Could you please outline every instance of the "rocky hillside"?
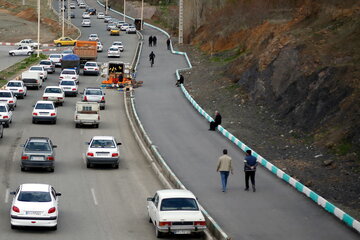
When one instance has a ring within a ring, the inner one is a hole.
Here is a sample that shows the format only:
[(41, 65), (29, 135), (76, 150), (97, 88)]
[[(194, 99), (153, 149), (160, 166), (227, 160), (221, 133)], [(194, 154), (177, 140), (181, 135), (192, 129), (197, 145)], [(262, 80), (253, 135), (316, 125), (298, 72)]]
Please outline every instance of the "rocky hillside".
[[(360, 68), (359, 64), (360, 56), (360, 2), (356, 0), (320, 0), (316, 1), (306, 0), (293, 1), (285, 0), (272, 1), (266, 0), (249, 1), (241, 0), (236, 1), (222, 0), (218, 8), (210, 8), (197, 22), (196, 28), (191, 38), (191, 43), (225, 63), (223, 74), (226, 78), (239, 86), (241, 91), (247, 92), (249, 100), (266, 106), (271, 109), (276, 117), (297, 128), (311, 134), (316, 142), (326, 146), (340, 154), (347, 154), (360, 149), (360, 131), (358, 127), (360, 123)], [(209, 1), (197, 1), (198, 9), (209, 9)]]

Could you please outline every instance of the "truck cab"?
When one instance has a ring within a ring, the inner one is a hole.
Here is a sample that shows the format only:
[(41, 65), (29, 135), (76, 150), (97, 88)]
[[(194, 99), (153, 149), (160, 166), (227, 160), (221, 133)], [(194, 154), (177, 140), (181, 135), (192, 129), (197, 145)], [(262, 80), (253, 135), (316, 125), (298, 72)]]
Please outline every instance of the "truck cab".
[(77, 128), (84, 125), (95, 126), (93, 127), (97, 128), (99, 127), (100, 119), (100, 104), (96, 102), (80, 102), (80, 101), (76, 103), (76, 107), (74, 116), (75, 126)]

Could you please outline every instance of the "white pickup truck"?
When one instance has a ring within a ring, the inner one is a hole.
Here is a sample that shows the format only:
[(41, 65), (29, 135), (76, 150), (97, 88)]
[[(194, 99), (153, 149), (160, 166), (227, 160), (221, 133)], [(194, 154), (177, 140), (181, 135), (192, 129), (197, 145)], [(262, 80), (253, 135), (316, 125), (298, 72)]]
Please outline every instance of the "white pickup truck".
[(76, 105), (75, 116), (74, 114), (75, 127), (78, 128), (83, 125), (91, 125), (96, 127), (94, 128), (99, 128), (100, 118), (100, 104), (96, 102), (77, 102)]

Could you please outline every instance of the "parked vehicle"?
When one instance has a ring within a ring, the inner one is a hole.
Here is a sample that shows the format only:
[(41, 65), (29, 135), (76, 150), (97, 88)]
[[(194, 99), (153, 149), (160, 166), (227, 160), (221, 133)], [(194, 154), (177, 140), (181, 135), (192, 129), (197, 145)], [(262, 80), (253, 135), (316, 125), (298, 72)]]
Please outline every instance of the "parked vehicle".
[(85, 102), (96, 102), (100, 104), (100, 109), (103, 110), (105, 109), (105, 102), (106, 104), (105, 98), (105, 94), (101, 88), (95, 87), (87, 87), (89, 88), (85, 88), (82, 97), (82, 101)]
[(60, 81), (59, 86), (63, 91), (65, 95), (65, 96), (72, 95), (76, 97), (78, 93), (78, 87), (75, 80), (65, 79)]
[(24, 39), (17, 43), (14, 44), (17, 46), (22, 46), (20, 47), (29, 46), (32, 48), (37, 48), (39, 44), (40, 43), (35, 42), (31, 39)]
[(47, 72), (50, 73), (54, 73), (55, 71), (55, 63), (51, 60), (41, 60), (39, 64), (39, 66), (40, 66), (44, 67)]
[(22, 46), (18, 47), (18, 48), (14, 50), (10, 50), (9, 53), (10, 56), (27, 55), (31, 55), (34, 51), (32, 47), (28, 46), (23, 46), (21, 47)]
[(42, 78), (41, 80), (40, 73), (38, 72), (32, 72), (26, 71), (22, 73), (21, 79), (26, 87), (34, 87), (37, 89), (41, 88), (43, 83)]
[(97, 42), (93, 41), (78, 41), (75, 47), (74, 48), (74, 53), (80, 57), (80, 63), (83, 64), (87, 62), (88, 61), (96, 61), (97, 57)]
[(5, 87), (6, 90), (10, 90), (13, 94), (15, 97), (23, 99), (27, 94), (27, 88), (24, 84), (23, 81), (17, 80), (12, 80), (8, 82)]
[(14, 195), (11, 206), (10, 211), (10, 218), (11, 230), (21, 226), (36, 227), (48, 227), (53, 230), (57, 230), (58, 218), (58, 197), (61, 196), (61, 192), (56, 192), (54, 188), (50, 185), (46, 184), (39, 184), (27, 183), (19, 186), (15, 191), (9, 193), (12, 195)]
[(42, 122), (50, 122), (54, 124), (56, 124), (57, 116), (57, 110), (53, 102), (51, 101), (37, 101), (37, 102), (34, 107), (32, 114), (32, 123), (37, 124), (35, 123)]
[(45, 101), (50, 101), (54, 102), (54, 104), (62, 106), (64, 102), (65, 96), (65, 95), (61, 87), (57, 86), (47, 86), (44, 91), (42, 98)]
[(10, 107), (8, 108), (12, 110), (16, 107), (17, 103), (17, 99), (14, 95), (11, 90), (0, 90), (0, 103), (4, 103), (8, 105)]
[(41, 79), (44, 81), (47, 79), (48, 75), (47, 71), (44, 67), (40, 65), (35, 65), (37, 66), (31, 66), (28, 71), (31, 72), (39, 72), (40, 74)]
[(61, 60), (63, 56), (61, 55), (63, 54), (50, 54), (48, 58), (48, 60), (54, 61), (52, 62), (55, 64), (55, 68), (57, 66), (61, 66)]
[(21, 156), (21, 171), (25, 171), (29, 168), (38, 168), (47, 169), (51, 172), (54, 172), (55, 154), (55, 150), (54, 150), (57, 146), (53, 144), (51, 140), (47, 137), (31, 137), (26, 140), (25, 145), (21, 145), (23, 148)]
[(165, 190), (158, 190), (153, 197), (149, 197), (147, 200), (147, 206), (149, 218), (149, 221), (154, 224), (156, 232), (156, 237), (159, 238), (166, 234), (202, 234), (206, 228), (206, 221), (199, 207), (199, 204), (194, 194), (187, 190), (177, 189), (167, 189)]
[(10, 109), (8, 105), (9, 104), (4, 103), (0, 103), (0, 123), (1, 137), (2, 139), (2, 135), (3, 127), (9, 127), (12, 122), (13, 117), (13, 113)]
[(83, 69), (83, 75), (89, 75), (87, 74), (97, 75), (97, 77), (100, 73), (100, 68), (97, 63), (98, 62), (86, 62)]
[(89, 146), (88, 147), (86, 154), (86, 160), (87, 168), (91, 168), (93, 165), (100, 164), (105, 164), (110, 165), (114, 168), (119, 168), (119, 159), (120, 153), (118, 147), (121, 143), (116, 142), (115, 138), (111, 136), (94, 136), (90, 141), (85, 144)]
[(100, 104), (96, 102), (77, 102), (76, 105), (75, 113), (74, 115), (75, 127), (78, 128), (83, 125), (91, 125), (96, 127), (94, 128), (99, 128), (100, 118)]

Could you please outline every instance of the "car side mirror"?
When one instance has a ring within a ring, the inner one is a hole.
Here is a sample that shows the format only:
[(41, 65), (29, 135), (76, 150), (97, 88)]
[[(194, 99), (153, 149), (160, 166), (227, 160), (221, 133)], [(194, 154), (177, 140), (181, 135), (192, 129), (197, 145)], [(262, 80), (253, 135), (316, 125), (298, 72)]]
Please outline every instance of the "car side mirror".
[(122, 143), (117, 143), (117, 145), (122, 145)]
[(12, 195), (16, 195), (16, 193), (17, 192), (13, 191), (8, 194)]
[(149, 197), (148, 196), (147, 201), (152, 201), (153, 203), (154, 199), (153, 197)]
[(56, 148), (57, 148), (57, 145), (54, 145), (51, 147)]
[(57, 191), (56, 196), (61, 196), (62, 195), (59, 191), (58, 193)]
[(85, 145), (90, 145), (90, 142), (85, 142)]

